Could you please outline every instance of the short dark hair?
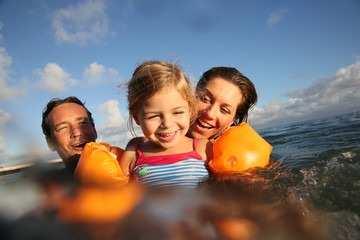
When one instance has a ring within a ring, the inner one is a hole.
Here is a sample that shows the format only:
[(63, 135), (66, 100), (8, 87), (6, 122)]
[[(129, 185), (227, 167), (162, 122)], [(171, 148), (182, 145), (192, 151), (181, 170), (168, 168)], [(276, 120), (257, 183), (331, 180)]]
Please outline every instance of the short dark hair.
[(63, 99), (59, 98), (54, 98), (48, 102), (47, 106), (44, 109), (42, 115), (42, 124), (41, 124), (43, 132), (45, 136), (50, 137), (52, 132), (50, 126), (48, 116), (53, 109), (58, 106), (65, 103), (74, 103), (79, 105), (85, 108), (86, 111), (89, 119), (93, 127), (95, 128), (94, 120), (92, 116), (92, 114), (85, 106), (85, 104), (76, 97), (72, 96)]

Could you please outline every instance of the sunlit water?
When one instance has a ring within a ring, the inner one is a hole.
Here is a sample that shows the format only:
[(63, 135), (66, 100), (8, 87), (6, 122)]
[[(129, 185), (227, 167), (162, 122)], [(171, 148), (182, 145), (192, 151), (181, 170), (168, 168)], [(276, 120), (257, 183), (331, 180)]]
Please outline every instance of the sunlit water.
[[(347, 114), (264, 129), (259, 131), (260, 135), (268, 141), (273, 147), (271, 160), (281, 165), (274, 168), (264, 170), (260, 172), (264, 178), (269, 180), (269, 184), (276, 185), (285, 195), (293, 194), (299, 199), (304, 199), (311, 202), (316, 208), (324, 212), (332, 222), (331, 233), (332, 239), (360, 239), (360, 116), (360, 111)], [(17, 191), (7, 186), (16, 183), (20, 173), (0, 177), (0, 212), (12, 211), (20, 215), (30, 210), (25, 207), (40, 204), (37, 194), (39, 192), (36, 186), (30, 184), (20, 187)], [(22, 204), (26, 200), (28, 204)], [(22, 209), (16, 211), (16, 207)]]
[(259, 132), (274, 148), (271, 155), (271, 159), (279, 163), (284, 167), (291, 168), (290, 174), (284, 174), (285, 178), (279, 180), (282, 188), (287, 190), (287, 193), (293, 192), (298, 197), (310, 200), (317, 208), (327, 212), (334, 222), (333, 235), (335, 239), (360, 239), (360, 123), (360, 112), (353, 112), (353, 113), (336, 116), (315, 120), (303, 122), (265, 129)]

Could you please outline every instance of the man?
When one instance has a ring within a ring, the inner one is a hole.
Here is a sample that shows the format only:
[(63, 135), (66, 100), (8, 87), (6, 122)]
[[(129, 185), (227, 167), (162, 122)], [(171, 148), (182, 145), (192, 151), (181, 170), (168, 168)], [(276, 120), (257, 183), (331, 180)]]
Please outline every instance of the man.
[(64, 99), (56, 98), (51, 100), (47, 105), (43, 112), (42, 119), (42, 128), (45, 135), (48, 146), (52, 152), (56, 151), (62, 160), (66, 168), (72, 173), (74, 172), (85, 144), (89, 142), (95, 142), (97, 135), (94, 122), (92, 115), (81, 101), (77, 98), (72, 96)]

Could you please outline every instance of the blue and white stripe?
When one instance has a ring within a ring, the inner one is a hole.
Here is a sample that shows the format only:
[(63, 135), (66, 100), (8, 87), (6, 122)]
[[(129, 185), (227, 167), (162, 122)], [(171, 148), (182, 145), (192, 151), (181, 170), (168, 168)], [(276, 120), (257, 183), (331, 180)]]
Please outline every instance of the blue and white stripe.
[[(153, 165), (147, 164), (140, 164), (134, 171), (134, 177), (138, 179), (146, 185), (154, 187), (173, 187), (177, 186), (182, 187), (196, 187), (201, 180), (205, 178), (208, 174), (205, 161), (191, 158), (174, 163), (170, 164)], [(146, 173), (145, 175), (139, 173), (142, 168)]]

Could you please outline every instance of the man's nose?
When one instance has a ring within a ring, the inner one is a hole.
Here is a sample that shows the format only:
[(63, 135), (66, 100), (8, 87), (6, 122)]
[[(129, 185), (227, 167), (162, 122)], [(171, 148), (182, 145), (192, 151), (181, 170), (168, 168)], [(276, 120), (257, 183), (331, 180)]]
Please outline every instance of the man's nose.
[(81, 127), (76, 125), (72, 125), (74, 126), (71, 126), (71, 137), (75, 137), (73, 138), (80, 136), (82, 132)]

